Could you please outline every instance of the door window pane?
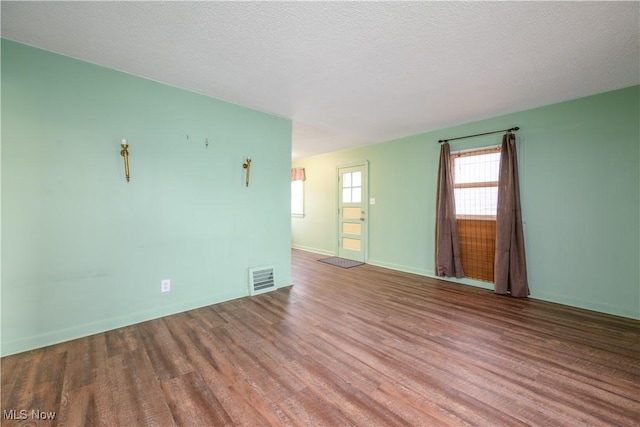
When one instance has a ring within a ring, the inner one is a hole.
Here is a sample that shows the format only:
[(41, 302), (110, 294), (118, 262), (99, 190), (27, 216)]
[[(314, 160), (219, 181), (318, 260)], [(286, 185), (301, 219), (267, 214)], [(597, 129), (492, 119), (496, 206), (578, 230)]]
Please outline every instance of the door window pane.
[(361, 187), (361, 172), (357, 171), (359, 172), (353, 172), (352, 175), (352, 187)]
[(342, 181), (343, 183), (343, 188), (347, 188), (352, 186), (351, 183), (351, 173), (345, 173), (344, 172)]
[(360, 203), (361, 201), (361, 188), (359, 187), (355, 187), (353, 188), (352, 189), (352, 203)]
[(358, 171), (357, 172), (345, 173), (342, 174), (342, 203), (362, 203), (362, 172)]

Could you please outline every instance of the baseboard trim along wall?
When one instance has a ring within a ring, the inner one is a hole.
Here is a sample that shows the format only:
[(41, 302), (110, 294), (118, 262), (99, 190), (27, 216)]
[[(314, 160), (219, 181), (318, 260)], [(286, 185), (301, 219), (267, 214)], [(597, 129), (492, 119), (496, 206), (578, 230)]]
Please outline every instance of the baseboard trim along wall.
[(296, 249), (314, 253), (330, 256), (336, 256), (336, 252), (328, 251), (320, 249), (297, 245), (291, 244), (292, 249)]

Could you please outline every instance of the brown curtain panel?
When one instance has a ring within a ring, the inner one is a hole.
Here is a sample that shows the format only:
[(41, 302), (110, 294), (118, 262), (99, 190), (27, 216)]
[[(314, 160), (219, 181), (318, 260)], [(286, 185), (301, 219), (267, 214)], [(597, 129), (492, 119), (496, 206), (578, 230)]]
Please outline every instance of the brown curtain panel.
[(517, 153), (515, 135), (508, 133), (503, 136), (498, 188), (496, 236), (495, 273), (495, 292), (499, 294), (509, 294), (515, 297), (527, 297), (529, 293), (527, 277), (524, 240), (520, 200)]
[(453, 182), (451, 171), (450, 154), (450, 148), (448, 143), (444, 143), (441, 147), (438, 177), (436, 208), (436, 241), (435, 254), (436, 274), (441, 277), (455, 277), (460, 278), (464, 277), (464, 273), (461, 262), (455, 211), (455, 204)]

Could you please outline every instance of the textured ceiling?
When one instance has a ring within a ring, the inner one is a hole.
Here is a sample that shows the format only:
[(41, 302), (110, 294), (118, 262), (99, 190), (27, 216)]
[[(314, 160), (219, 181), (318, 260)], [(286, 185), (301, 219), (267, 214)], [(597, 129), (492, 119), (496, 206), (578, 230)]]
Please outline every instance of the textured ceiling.
[(1, 1), (3, 37), (291, 119), (293, 123), (293, 159), (359, 145), (369, 144), (620, 88), (640, 84), (640, 2), (15, 2)]

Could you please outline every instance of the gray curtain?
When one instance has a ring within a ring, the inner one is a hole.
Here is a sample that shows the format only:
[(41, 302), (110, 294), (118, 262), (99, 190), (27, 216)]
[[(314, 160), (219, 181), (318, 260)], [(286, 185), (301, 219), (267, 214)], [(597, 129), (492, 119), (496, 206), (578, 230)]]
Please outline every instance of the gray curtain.
[(451, 173), (450, 152), (450, 148), (448, 143), (443, 143), (441, 147), (438, 177), (436, 208), (436, 242), (435, 253), (436, 275), (443, 277), (455, 277), (460, 278), (464, 277), (464, 273), (461, 261), (456, 220), (453, 181)]
[(503, 136), (499, 175), (496, 229), (495, 278), (495, 292), (499, 294), (509, 294), (515, 297), (527, 297), (529, 293), (526, 268), (525, 250), (520, 201), (518, 166), (515, 135), (508, 133)]

